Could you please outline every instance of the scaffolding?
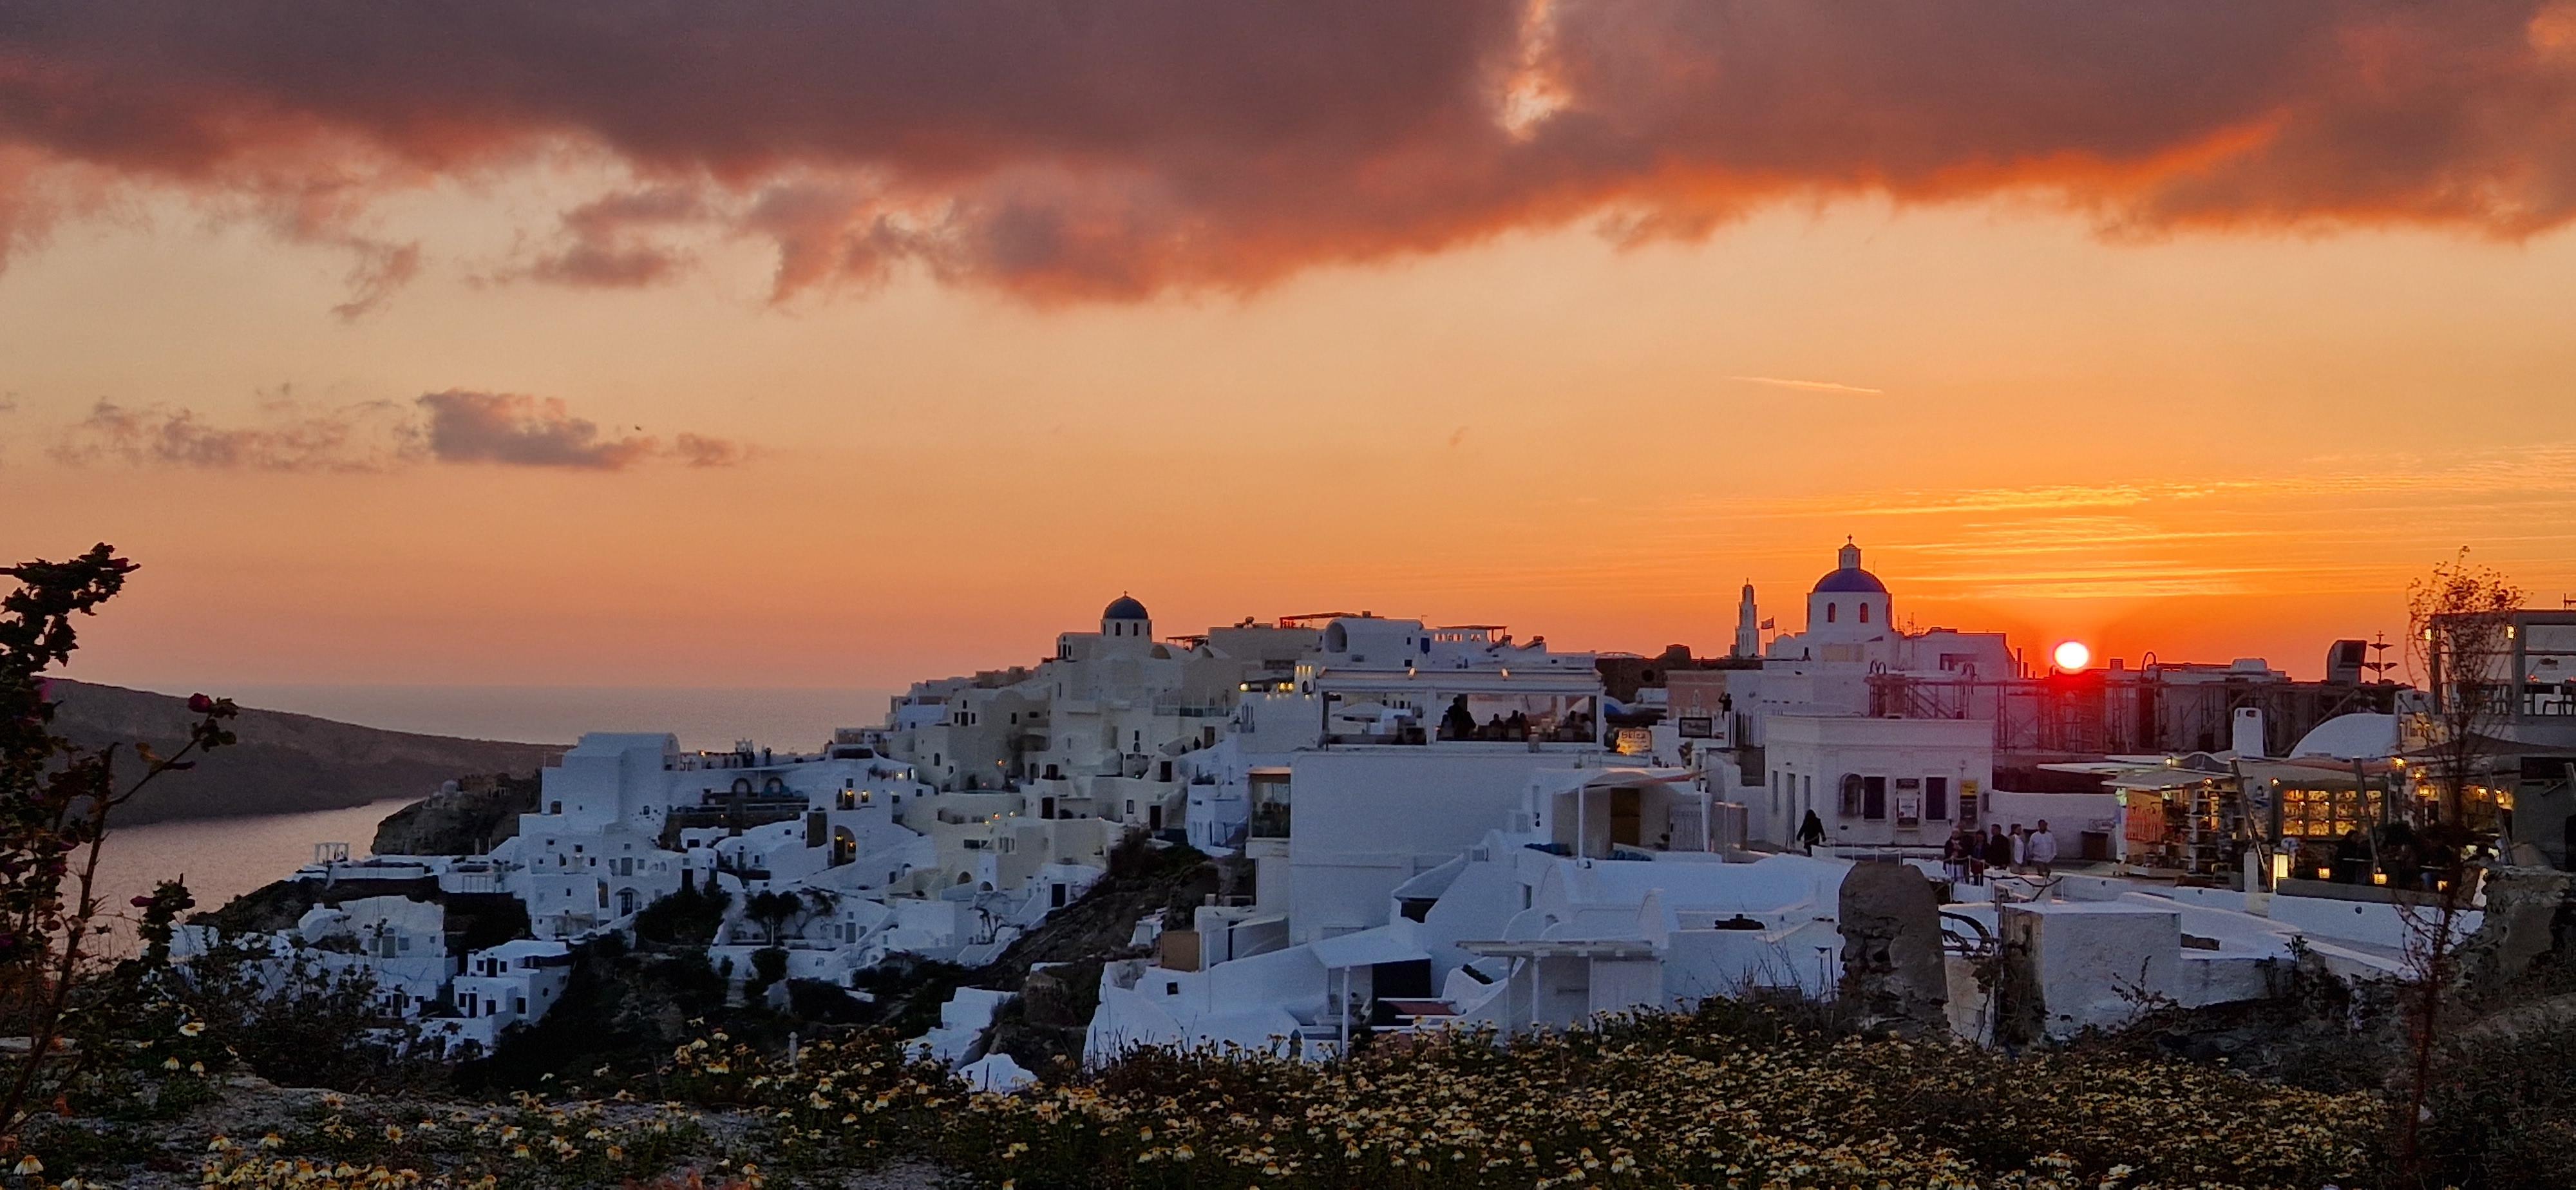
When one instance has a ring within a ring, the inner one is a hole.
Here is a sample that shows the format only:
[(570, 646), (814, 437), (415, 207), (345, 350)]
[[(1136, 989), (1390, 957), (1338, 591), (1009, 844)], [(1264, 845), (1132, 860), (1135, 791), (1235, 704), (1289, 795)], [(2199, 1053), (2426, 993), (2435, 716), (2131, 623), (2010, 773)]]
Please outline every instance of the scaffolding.
[(2230, 748), (2236, 711), (2251, 707), (2263, 712), (2265, 754), (2285, 755), (2309, 730), (2338, 714), (2393, 711), (2398, 686), (2385, 682), (2293, 681), (2253, 674), (2213, 679), (2205, 670), (2172, 679), (2151, 669), (2098, 671), (2030, 677), (1983, 678), (1968, 674), (1871, 674), (1869, 711), (1875, 717), (1992, 720), (1998, 762), (2017, 759), (2218, 752)]

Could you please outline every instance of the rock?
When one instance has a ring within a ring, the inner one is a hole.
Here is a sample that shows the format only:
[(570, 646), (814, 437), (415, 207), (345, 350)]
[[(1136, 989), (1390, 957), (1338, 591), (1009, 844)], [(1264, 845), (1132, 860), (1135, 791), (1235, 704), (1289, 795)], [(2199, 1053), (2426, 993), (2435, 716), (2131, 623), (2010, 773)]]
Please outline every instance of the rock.
[(536, 779), (501, 776), (479, 776), (449, 782), (436, 793), (389, 816), (380, 825), (371, 847), (375, 854), (430, 855), (475, 855), (515, 834), (519, 814), (536, 810), (540, 785)]
[(2461, 983), (2470, 991), (2493, 992), (2529, 970), (2534, 963), (2566, 943), (2570, 932), (2571, 894), (2576, 894), (2576, 875), (2547, 868), (2498, 867), (2490, 869), (2484, 883), (2485, 907), (2480, 927), (2462, 942), (2457, 957)]
[(1855, 865), (1840, 885), (1839, 920), (1843, 943), (1842, 996), (1856, 1009), (1863, 1024), (1908, 1035), (1934, 1034), (1946, 1030), (1947, 979), (1935, 891), (1926, 876), (1910, 865), (1866, 862)]
[(961, 1077), (977, 1090), (1006, 1093), (1018, 1090), (1035, 1082), (1035, 1077), (1006, 1054), (994, 1054), (970, 1063), (960, 1070)]

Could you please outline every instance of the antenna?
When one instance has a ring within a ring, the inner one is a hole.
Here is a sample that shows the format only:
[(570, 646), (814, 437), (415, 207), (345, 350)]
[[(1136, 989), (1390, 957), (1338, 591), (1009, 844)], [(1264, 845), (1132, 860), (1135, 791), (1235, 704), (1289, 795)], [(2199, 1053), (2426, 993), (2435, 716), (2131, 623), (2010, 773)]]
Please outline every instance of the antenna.
[(2362, 668), (2370, 673), (2374, 682), (2384, 682), (2388, 680), (2387, 674), (2397, 667), (2398, 663), (2387, 660), (2386, 651), (2391, 647), (2385, 639), (2385, 631), (2375, 634), (2375, 639), (2367, 646), (2372, 652), (2372, 659), (2364, 663)]

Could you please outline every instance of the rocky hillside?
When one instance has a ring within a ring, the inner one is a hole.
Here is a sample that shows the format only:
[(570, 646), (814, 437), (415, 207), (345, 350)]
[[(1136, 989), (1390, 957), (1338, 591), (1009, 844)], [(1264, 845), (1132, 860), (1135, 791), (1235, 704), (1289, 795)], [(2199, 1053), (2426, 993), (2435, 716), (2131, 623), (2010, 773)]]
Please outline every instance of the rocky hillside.
[(520, 814), (536, 811), (541, 784), (537, 777), (494, 774), (468, 777), (388, 816), (379, 826), (370, 850), (379, 855), (476, 855), (515, 835)]
[[(291, 713), (244, 709), (233, 725), (240, 744), (208, 755), (194, 771), (157, 781), (125, 809), (124, 823), (340, 809), (394, 797), (426, 797), (450, 780), (476, 775), (533, 773), (564, 751), (557, 746), (459, 739), (376, 729)], [(63, 734), (85, 745), (141, 741), (167, 752), (184, 743), (190, 716), (181, 697), (58, 679), (52, 689), (61, 706), (56, 726)]]

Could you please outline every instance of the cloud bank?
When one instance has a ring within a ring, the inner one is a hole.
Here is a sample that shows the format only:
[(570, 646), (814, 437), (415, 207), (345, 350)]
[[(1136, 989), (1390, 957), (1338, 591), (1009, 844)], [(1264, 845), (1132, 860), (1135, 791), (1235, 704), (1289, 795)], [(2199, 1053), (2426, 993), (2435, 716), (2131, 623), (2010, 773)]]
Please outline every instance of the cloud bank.
[(1622, 241), (1699, 236), (1761, 204), (1854, 194), (1921, 202), (2026, 194), (2088, 215), (2113, 234), (2409, 223), (2513, 240), (2563, 225), (2576, 213), (2576, 5), (2563, 0), (2454, 4), (2003, 1), (1971, 6), (1783, 0), (1296, 0), (867, 4), (798, 0), (720, 6), (575, 0), (538, 4), (240, 0), (42, 0), (0, 8), (0, 250), (25, 249), (57, 222), (138, 188), (178, 191), (359, 254), (346, 314), (364, 313), (420, 266), (415, 243), (370, 229), (382, 196), (444, 183), (487, 181), (566, 156), (609, 161), (635, 182), (534, 227), (521, 278), (623, 288), (684, 274), (694, 244), (746, 236), (775, 250), (777, 295), (874, 283), (898, 266), (1043, 302), (1255, 289), (1307, 267), (1432, 253), (1511, 230), (1592, 221)]
[(734, 440), (681, 432), (670, 444), (653, 435), (604, 433), (594, 421), (573, 416), (561, 399), (453, 389), (423, 395), (410, 402), (374, 401), (325, 408), (272, 400), (257, 424), (219, 425), (186, 408), (163, 404), (136, 407), (101, 401), (59, 436), (48, 451), (57, 461), (76, 466), (102, 463), (289, 472), (383, 472), (423, 463), (483, 464), (612, 472), (648, 462), (669, 461), (693, 467), (731, 466), (746, 461), (750, 448)]

